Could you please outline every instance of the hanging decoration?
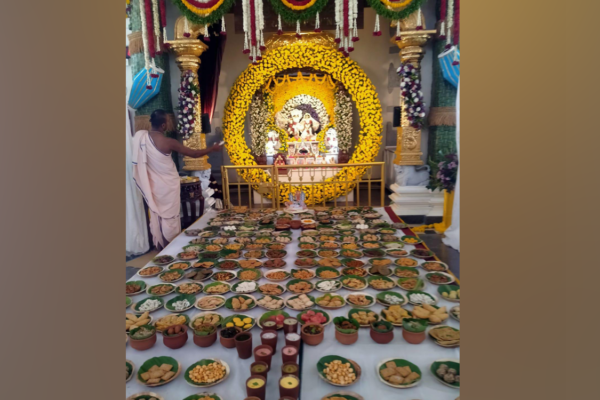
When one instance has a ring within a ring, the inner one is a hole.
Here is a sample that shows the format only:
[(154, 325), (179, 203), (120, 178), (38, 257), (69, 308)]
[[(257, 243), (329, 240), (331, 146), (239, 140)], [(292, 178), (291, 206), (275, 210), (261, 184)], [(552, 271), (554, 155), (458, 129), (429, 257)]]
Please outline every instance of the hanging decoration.
[[(379, 16), (392, 20), (398, 21), (406, 18), (413, 13), (420, 10), (421, 5), (427, 0), (367, 0), (367, 2), (371, 8), (373, 8), (376, 13), (375, 27), (373, 34), (375, 36), (381, 36), (381, 33), (379, 21)], [(399, 28), (398, 26), (396, 36), (399, 37)], [(419, 22), (418, 22), (417, 30), (419, 30)], [(420, 11), (418, 17), (420, 21)]]
[(194, 82), (195, 74), (191, 71), (187, 70), (182, 75), (179, 89), (178, 100), (178, 114), (177, 129), (180, 134), (182, 134), (184, 139), (188, 139), (194, 131), (197, 115), (198, 97), (200, 93), (198, 86)]
[(263, 0), (242, 0), (243, 14), (244, 46), (243, 52), (249, 55), (249, 59), (255, 64), (262, 59), (262, 53), (266, 48), (264, 45), (264, 38), (263, 34), (264, 26)]
[(278, 15), (278, 33), (282, 34), (281, 23), (281, 18), (288, 23), (295, 23), (297, 26), (297, 33), (300, 34), (300, 22), (305, 22), (315, 17), (315, 32), (321, 32), (320, 25), (319, 14), (322, 10), (329, 0), (269, 0), (274, 10)]
[[(145, 37), (144, 46), (148, 53), (150, 58), (154, 58), (156, 54), (156, 51), (154, 39), (153, 18), (151, 0), (140, 0), (141, 4), (143, 1), (143, 8), (142, 3), (140, 8), (141, 22), (146, 31), (144, 35)], [(146, 68), (148, 68), (148, 64), (146, 64)]]
[(160, 25), (162, 29), (163, 36), (163, 45), (164, 47), (168, 47), (167, 43), (167, 35), (166, 24), (167, 26), (166, 17), (166, 7), (165, 0), (160, 0), (159, 2), (160, 14)]
[(161, 33), (161, 24), (159, 10), (158, 0), (151, 0), (152, 6), (153, 27), (153, 31), (155, 42), (155, 46), (157, 56), (162, 54)]
[(252, 149), (254, 154), (259, 156), (264, 155), (270, 116), (268, 105), (268, 93), (257, 92), (254, 96), (249, 108), (250, 122), (250, 133)]
[(358, 14), (358, 0), (335, 0), (335, 11), (336, 33), (335, 41), (339, 44), (339, 49), (345, 56), (349, 56), (350, 52), (354, 51), (353, 42), (359, 41), (356, 22)]
[(236, 0), (171, 0), (180, 10), (183, 15), (190, 21), (195, 24), (202, 25), (210, 25), (221, 21), (221, 34), (224, 34), (224, 16), (231, 8), (235, 1)]
[(346, 90), (339, 86), (335, 93), (335, 105), (334, 109), (335, 117), (335, 127), (337, 132), (338, 146), (339, 150), (349, 152), (352, 141), (352, 104), (350, 96)]
[(425, 104), (423, 101), (423, 94), (421, 90), (421, 84), (418, 69), (408, 63), (401, 65), (396, 72), (401, 76), (400, 82), (401, 93), (404, 103), (404, 110), (410, 123), (413, 128), (420, 129), (423, 125), (425, 114)]

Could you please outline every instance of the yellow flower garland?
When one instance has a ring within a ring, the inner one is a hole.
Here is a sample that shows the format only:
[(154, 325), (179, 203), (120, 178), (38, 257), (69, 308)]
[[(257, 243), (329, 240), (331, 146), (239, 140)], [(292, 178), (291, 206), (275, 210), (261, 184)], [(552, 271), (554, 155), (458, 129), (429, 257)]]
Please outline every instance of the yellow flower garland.
[(300, 6), (295, 5), (285, 0), (281, 0), (284, 5), (289, 8), (293, 10), (304, 10), (308, 8), (313, 6), (315, 4), (316, 0), (313, 0), (308, 3), (304, 5)]
[(394, 9), (400, 8), (404, 7), (412, 2), (414, 0), (407, 0), (403, 2), (396, 2), (385, 0), (381, 0), (382, 3)]
[(181, 0), (184, 5), (190, 10), (197, 14), (202, 16), (207, 15), (211, 13), (221, 6), (225, 0), (221, 0), (216, 3), (214, 7), (208, 8), (199, 8), (194, 6), (185, 0)]
[[(381, 144), (382, 120), (381, 106), (375, 88), (363, 70), (351, 59), (334, 49), (308, 42), (296, 42), (289, 45), (274, 49), (263, 56), (262, 60), (256, 65), (251, 65), (236, 79), (224, 108), (223, 127), (225, 146), (234, 165), (257, 165), (246, 143), (244, 133), (245, 117), (253, 96), (270, 78), (285, 70), (308, 67), (330, 74), (332, 78), (339, 81), (345, 86), (355, 102), (360, 119), (360, 137), (348, 164), (372, 162), (378, 153)], [(355, 180), (364, 174), (365, 167), (343, 167), (334, 177), (326, 179), (322, 184), (314, 187), (306, 186), (295, 187), (292, 191), (299, 189), (305, 191), (307, 204), (312, 205), (329, 201), (349, 193), (355, 186)], [(272, 182), (270, 175), (259, 169), (245, 170), (241, 169), (240, 174), (247, 182)], [(290, 185), (281, 184), (279, 192), (281, 202), (286, 201), (290, 192)], [(351, 183), (340, 182), (347, 180)]]

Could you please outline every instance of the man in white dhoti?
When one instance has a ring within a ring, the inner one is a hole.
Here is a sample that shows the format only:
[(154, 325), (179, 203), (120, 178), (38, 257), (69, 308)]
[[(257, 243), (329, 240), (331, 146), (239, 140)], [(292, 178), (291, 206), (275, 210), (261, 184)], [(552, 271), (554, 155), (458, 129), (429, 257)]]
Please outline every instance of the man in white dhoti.
[(222, 146), (216, 144), (209, 148), (201, 150), (193, 150), (184, 146), (176, 140), (165, 136), (166, 128), (166, 113), (162, 110), (155, 110), (151, 115), (150, 121), (151, 125), (151, 131), (141, 130), (135, 133), (133, 140), (132, 158), (133, 166), (133, 177), (147, 204), (150, 211), (150, 227), (155, 247), (159, 250), (163, 248), (181, 232), (180, 215), (180, 178), (170, 153), (174, 151), (189, 157), (198, 158), (206, 155), (211, 152), (220, 150)]

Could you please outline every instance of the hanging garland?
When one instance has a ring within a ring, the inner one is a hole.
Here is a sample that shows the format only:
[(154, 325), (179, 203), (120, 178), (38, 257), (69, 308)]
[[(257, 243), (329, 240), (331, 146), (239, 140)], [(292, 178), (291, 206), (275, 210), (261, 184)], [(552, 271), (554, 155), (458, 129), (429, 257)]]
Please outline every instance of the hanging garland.
[(252, 149), (254, 154), (259, 156), (265, 154), (266, 148), (265, 150), (267, 134), (269, 130), (269, 110), (266, 98), (267, 94), (263, 94), (262, 92), (257, 92), (253, 98), (252, 102), (249, 109), (250, 121), (250, 132)]
[(426, 1), (424, 0), (399, 0), (395, 1), (391, 0), (367, 0), (367, 2), (375, 11), (378, 15), (393, 20), (399, 20), (404, 19), (419, 9), (421, 5)]
[(183, 15), (190, 21), (196, 24), (203, 25), (216, 23), (230, 10), (235, 1), (236, 0), (171, 0), (180, 10)]
[(249, 54), (249, 59), (255, 64), (262, 59), (262, 51), (266, 50), (263, 31), (264, 31), (264, 23), (263, 0), (242, 0), (243, 18), (244, 42), (243, 54)]
[(303, 22), (313, 18), (319, 13), (320, 13), (329, 0), (269, 0), (276, 13), (288, 23), (297, 23), (297, 21)]
[(423, 101), (423, 94), (421, 90), (421, 86), (418, 69), (408, 63), (404, 64), (401, 64), (397, 71), (401, 78), (400, 83), (401, 92), (404, 102), (404, 110), (410, 123), (413, 128), (419, 129), (423, 126), (425, 114), (425, 104)]
[(339, 49), (345, 56), (349, 56), (350, 52), (354, 51), (353, 42), (359, 41), (356, 21), (358, 14), (358, 0), (335, 0), (335, 15), (336, 29), (335, 42), (339, 44)]
[(339, 87), (335, 94), (335, 105), (334, 110), (337, 136), (338, 140), (338, 148), (342, 151), (347, 151), (350, 149), (352, 140), (352, 105), (350, 95), (343, 89)]
[(200, 92), (194, 81), (195, 76), (193, 72), (188, 70), (181, 77), (181, 81), (179, 89), (178, 102), (178, 117), (177, 128), (179, 133), (182, 134), (184, 139), (188, 139), (194, 131), (196, 120), (197, 100)]

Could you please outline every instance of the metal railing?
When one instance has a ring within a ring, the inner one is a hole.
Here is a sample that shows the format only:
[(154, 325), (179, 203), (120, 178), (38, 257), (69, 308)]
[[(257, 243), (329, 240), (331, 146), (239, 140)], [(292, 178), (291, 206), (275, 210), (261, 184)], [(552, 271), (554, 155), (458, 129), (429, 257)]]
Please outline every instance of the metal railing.
[[(373, 184), (379, 184), (380, 196), (380, 207), (384, 207), (385, 191), (385, 162), (373, 162), (370, 163), (310, 165), (276, 165), (230, 166), (222, 166), (222, 175), (223, 201), (225, 208), (248, 206), (250, 208), (271, 208), (280, 209), (282, 204), (287, 198), (280, 199), (282, 193), (292, 193), (303, 188), (310, 187), (305, 192), (310, 193), (311, 197), (316, 193), (326, 193), (325, 189), (336, 186), (346, 193), (338, 198), (322, 195), (322, 201), (316, 204), (306, 203), (310, 206), (360, 206), (360, 195), (361, 183), (367, 190), (367, 206), (372, 206), (372, 192)], [(262, 170), (271, 177), (270, 181), (249, 182), (243, 179), (241, 175), (242, 170), (252, 170), (258, 169)], [(353, 167), (364, 168), (364, 173), (351, 180), (344, 174), (345, 178), (340, 178), (336, 176), (342, 169), (349, 166)], [(242, 188), (247, 189), (248, 202), (243, 201)], [(373, 171), (379, 167), (380, 178), (373, 178)], [(255, 191), (260, 199), (260, 202), (253, 199)], [(230, 171), (236, 171), (235, 176), (230, 176)], [(232, 197), (232, 188), (235, 195), (235, 201)]]

